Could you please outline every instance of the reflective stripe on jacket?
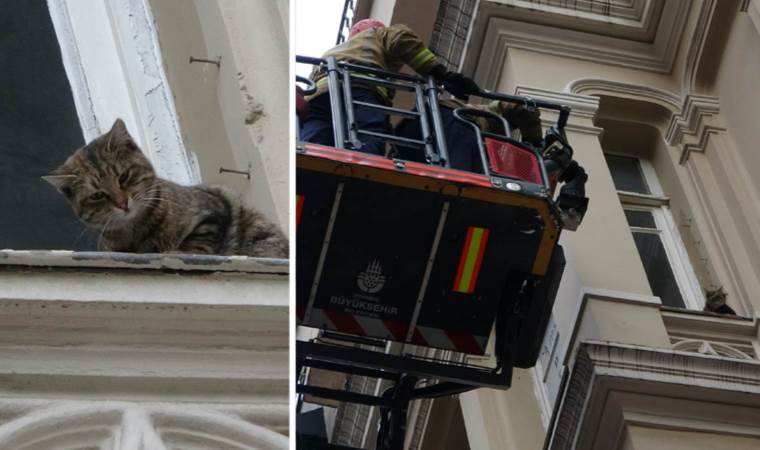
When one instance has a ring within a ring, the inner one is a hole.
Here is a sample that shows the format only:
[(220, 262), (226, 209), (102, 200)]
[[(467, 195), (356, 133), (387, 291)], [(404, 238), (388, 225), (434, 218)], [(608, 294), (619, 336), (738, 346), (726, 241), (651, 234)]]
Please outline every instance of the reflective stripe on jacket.
[[(405, 63), (421, 76), (426, 76), (437, 63), (437, 58), (411, 29), (404, 25), (398, 24), (382, 28), (373, 28), (362, 31), (350, 39), (326, 52), (321, 58), (335, 57), (337, 60), (375, 67), (392, 72), (399, 72)], [(325, 71), (315, 68), (310, 77), (316, 82), (317, 92), (307, 98), (310, 99), (327, 92), (327, 79)], [(387, 88), (373, 86), (389, 103), (393, 96), (393, 91)], [(353, 85), (362, 85), (358, 79)]]

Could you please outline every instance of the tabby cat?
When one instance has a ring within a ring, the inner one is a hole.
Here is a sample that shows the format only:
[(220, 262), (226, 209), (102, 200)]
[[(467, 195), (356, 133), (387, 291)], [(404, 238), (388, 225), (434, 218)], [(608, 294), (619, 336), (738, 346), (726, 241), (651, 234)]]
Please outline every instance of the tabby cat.
[(59, 167), (43, 178), (54, 186), (65, 196), (80, 219), (99, 233), (99, 246), (106, 250), (143, 253), (154, 252), (170, 252), (288, 258), (288, 241), (281, 231), (260, 213), (244, 206), (237, 197), (223, 188), (202, 185), (184, 186), (157, 177), (152, 166), (128, 132), (123, 121), (117, 118), (110, 131), (77, 150)]
[(706, 305), (705, 303), (704, 311), (727, 315), (736, 315), (736, 312), (731, 307), (726, 304), (727, 293), (724, 291), (722, 286), (715, 289), (705, 289)]

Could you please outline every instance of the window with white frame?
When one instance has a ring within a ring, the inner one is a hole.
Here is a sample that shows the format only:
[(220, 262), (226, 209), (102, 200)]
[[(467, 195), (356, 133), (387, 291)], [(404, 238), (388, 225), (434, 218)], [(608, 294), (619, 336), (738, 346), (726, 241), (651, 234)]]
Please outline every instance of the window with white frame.
[(0, 108), (0, 211), (0, 248), (49, 249), (68, 249), (85, 250), (95, 248), (95, 236), (80, 223), (69, 207), (55, 190), (39, 178), (64, 160), (72, 150), (85, 144), (70, 86), (64, 68), (56, 34), (45, 0), (30, 0), (0, 7), (0, 52), (5, 60), (0, 75), (0, 91), (3, 99)]
[(663, 305), (668, 306), (695, 309), (701, 309), (704, 304), (704, 298), (696, 276), (669, 209), (669, 199), (664, 194), (656, 176), (655, 170), (646, 159), (608, 153), (605, 156), (622, 205), (653, 294), (661, 298)]
[(5, 64), (0, 72), (0, 90), (3, 94), (0, 108), (0, 248), (92, 250), (96, 248), (97, 235), (85, 227), (76, 217), (61, 195), (40, 178), (65, 160), (78, 147), (107, 131), (116, 118), (122, 118), (161, 176), (184, 185), (201, 181), (193, 159), (184, 148), (171, 95), (161, 61), (156, 32), (147, 0), (128, 2), (83, 2), (75, 0), (29, 0), (0, 5), (0, 53), (4, 55)]

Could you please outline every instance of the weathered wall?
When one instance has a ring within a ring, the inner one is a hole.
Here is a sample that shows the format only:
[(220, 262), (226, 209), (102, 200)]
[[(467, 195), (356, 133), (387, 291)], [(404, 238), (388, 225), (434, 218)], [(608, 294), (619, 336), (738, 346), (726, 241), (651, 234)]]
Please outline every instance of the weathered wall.
[[(239, 83), (238, 99), (242, 99), (244, 128), (260, 160), (253, 162), (250, 190), (254, 198), (266, 196), (272, 199), (274, 216), (284, 230), (288, 230), (289, 186), (290, 133), (289, 128), (290, 120), (289, 103), (290, 95), (288, 27), (282, 22), (282, 5), (268, 0), (218, 0), (218, 6), (228, 37)], [(257, 26), (251, 26), (252, 20)]]
[[(289, 120), (287, 8), (283, 2), (259, 1), (244, 2), (232, 0), (181, 2), (177, 0), (152, 0), (158, 26), (160, 43), (187, 147), (197, 154), (204, 182), (208, 184), (223, 184), (234, 188), (248, 199), (249, 203), (261, 211), (284, 230), (288, 230)], [(220, 68), (212, 64), (197, 63), (189, 64), (189, 56), (214, 60), (221, 58)], [(220, 167), (242, 171), (250, 171), (250, 180), (243, 175), (219, 172)]]
[(182, 0), (152, 0), (151, 4), (157, 25), (159, 39), (167, 75), (171, 88), (186, 148), (197, 156), (203, 182), (207, 184), (217, 184), (227, 186), (244, 195), (247, 194), (247, 180), (239, 175), (218, 173), (220, 167), (231, 169), (245, 166), (238, 165), (227, 134), (217, 91), (220, 80), (220, 69), (211, 64), (199, 63), (189, 64), (189, 57), (216, 60), (219, 55), (210, 53), (201, 31), (201, 26), (196, 8)]

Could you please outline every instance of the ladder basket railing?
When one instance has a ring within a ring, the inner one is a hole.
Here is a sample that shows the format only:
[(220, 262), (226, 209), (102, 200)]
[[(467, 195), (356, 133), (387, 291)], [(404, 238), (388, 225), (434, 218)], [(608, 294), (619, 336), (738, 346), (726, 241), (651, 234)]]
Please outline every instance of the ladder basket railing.
[[(424, 79), (418, 76), (387, 71), (380, 68), (340, 61), (331, 56), (325, 59), (301, 56), (296, 56), (297, 63), (311, 65), (324, 74), (330, 99), (335, 149), (361, 150), (363, 138), (371, 137), (393, 145), (416, 148), (423, 151), (428, 164), (449, 167), (449, 150), (446, 144), (446, 132), (442, 121), (438, 96), (440, 91), (438, 83), (431, 77)], [(485, 176), (491, 176), (489, 155), (483, 144), (483, 136), (510, 141), (509, 125), (504, 118), (478, 110), (459, 108), (458, 119), (471, 123), (478, 136), (479, 150)], [(357, 123), (355, 111), (356, 106), (375, 109), (389, 115), (417, 120), (420, 127), (420, 139), (414, 139), (393, 134), (361, 129)], [(556, 103), (482, 90), (470, 96), (474, 98), (520, 104), (530, 107), (558, 111), (558, 118), (554, 128), (563, 133), (570, 111), (570, 107)], [(409, 92), (413, 97), (414, 108), (410, 110), (397, 107), (390, 104), (378, 104), (355, 100), (352, 94), (352, 87), (358, 84), (365, 87)], [(500, 135), (481, 131), (471, 116), (490, 115), (503, 122), (505, 132)], [(548, 192), (549, 184), (540, 149), (528, 145), (538, 160), (541, 174), (541, 183)]]

